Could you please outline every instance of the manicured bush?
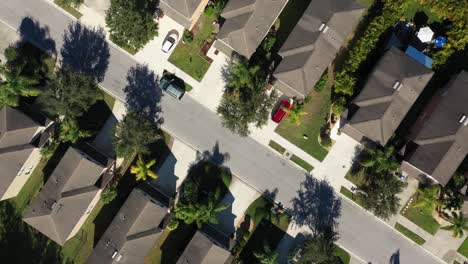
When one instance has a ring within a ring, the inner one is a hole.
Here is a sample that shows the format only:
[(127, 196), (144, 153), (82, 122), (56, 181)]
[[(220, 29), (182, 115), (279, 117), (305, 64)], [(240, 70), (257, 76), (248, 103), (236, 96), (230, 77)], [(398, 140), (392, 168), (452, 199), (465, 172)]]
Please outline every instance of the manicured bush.
[(320, 92), (325, 88), (328, 80), (328, 75), (326, 72), (316, 84), (314, 88), (315, 91)]
[(172, 219), (170, 223), (169, 223), (167, 227), (169, 231), (172, 231), (177, 229), (179, 225), (179, 221), (176, 219)]
[(329, 135), (327, 135), (321, 139), (321, 145), (326, 148), (329, 147), (331, 147), (332, 143), (331, 138), (330, 139)]
[(191, 31), (187, 30), (185, 30), (183, 34), (183, 41), (188, 44), (192, 43), (193, 39), (193, 33)]

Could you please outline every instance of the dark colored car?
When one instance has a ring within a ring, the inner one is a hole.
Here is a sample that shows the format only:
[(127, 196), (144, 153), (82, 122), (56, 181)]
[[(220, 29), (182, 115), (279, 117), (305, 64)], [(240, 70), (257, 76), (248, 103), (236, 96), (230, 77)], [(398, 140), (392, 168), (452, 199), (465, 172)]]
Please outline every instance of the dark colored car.
[(185, 92), (185, 89), (179, 85), (175, 76), (168, 75), (164, 75), (160, 80), (159, 84), (160, 88), (168, 94), (180, 100), (183, 96)]
[(285, 108), (286, 109), (290, 109), (292, 105), (290, 102), (291, 101), (283, 100), (280, 102), (280, 106), (274, 115), (273, 114), (272, 120), (277, 123), (280, 123), (286, 114)]

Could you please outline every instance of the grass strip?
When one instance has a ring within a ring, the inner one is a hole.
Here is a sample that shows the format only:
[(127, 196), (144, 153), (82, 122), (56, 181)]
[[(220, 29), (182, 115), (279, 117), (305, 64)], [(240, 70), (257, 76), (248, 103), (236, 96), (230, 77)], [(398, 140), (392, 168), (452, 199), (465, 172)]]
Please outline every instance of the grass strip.
[(282, 154), (284, 153), (286, 149), (274, 141), (270, 140), (269, 144), (268, 145), (279, 153)]
[(304, 169), (308, 172), (312, 171), (314, 168), (314, 167), (302, 159), (297, 156), (293, 154), (290, 159), (292, 161)]
[(398, 223), (396, 223), (395, 228), (397, 230), (404, 235), (419, 245), (421, 245), (425, 243), (426, 241), (418, 235), (413, 232), (402, 225)]

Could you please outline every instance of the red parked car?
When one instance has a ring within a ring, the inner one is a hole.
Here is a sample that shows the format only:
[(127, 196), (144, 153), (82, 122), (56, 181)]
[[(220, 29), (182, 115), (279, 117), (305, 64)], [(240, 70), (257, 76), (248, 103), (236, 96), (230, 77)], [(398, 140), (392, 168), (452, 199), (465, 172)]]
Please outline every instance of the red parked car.
[(280, 106), (274, 115), (273, 114), (272, 120), (277, 123), (280, 123), (286, 114), (286, 111), (283, 110), (287, 109), (291, 109), (292, 105), (290, 101), (284, 100), (283, 99), (280, 103)]

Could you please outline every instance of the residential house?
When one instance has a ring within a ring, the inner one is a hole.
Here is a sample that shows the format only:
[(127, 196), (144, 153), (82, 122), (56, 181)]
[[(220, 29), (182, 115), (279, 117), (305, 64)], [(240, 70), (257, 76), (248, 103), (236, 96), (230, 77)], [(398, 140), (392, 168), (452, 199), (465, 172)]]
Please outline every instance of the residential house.
[(60, 245), (64, 245), (68, 240), (75, 236), (100, 198), (103, 187), (107, 184), (111, 176), (105, 172), (113, 161), (103, 156), (88, 145), (84, 145), (79, 148), (75, 147), (69, 147), (38, 195), (27, 209), (23, 215), (23, 220), (31, 226)]
[(221, 21), (221, 26), (214, 47), (229, 57), (233, 55), (234, 52), (249, 59), (259, 46), (266, 35), (285, 6), (288, 0), (229, 0), (221, 15), (225, 21)]
[(415, 126), (416, 133), (410, 144), (408, 144), (405, 155), (405, 160), (402, 164), (401, 168), (403, 172), (413, 176), (426, 176), (435, 181), (443, 185), (447, 184), (467, 155), (468, 149), (468, 72), (462, 71), (447, 84), (446, 88), (436, 95), (428, 105)]
[(159, 3), (159, 7), (163, 12), (165, 14), (188, 30), (191, 30), (203, 12), (209, 0), (161, 0)]
[(300, 98), (306, 97), (312, 90), (327, 68), (332, 62), (336, 55), (358, 23), (365, 8), (360, 5), (354, 0), (312, 0), (299, 21), (281, 48), (278, 54), (283, 58), (273, 74), (277, 80), (276, 88), (286, 95), (291, 97)]
[(170, 201), (168, 197), (155, 189), (148, 193), (139, 188), (135, 188), (131, 193), (97, 244), (94, 250), (86, 262), (90, 264), (121, 263), (145, 263), (145, 258), (153, 248), (161, 233), (165, 226), (165, 220), (168, 215), (168, 209)]
[(368, 139), (382, 146), (385, 146), (400, 124), (433, 75), (432, 71), (416, 61), (397, 48), (392, 47), (390, 50), (386, 51), (382, 58), (380, 59), (368, 78), (366, 83), (359, 95), (354, 99), (351, 106), (348, 110), (348, 122), (342, 129), (343, 132), (360, 142)]
[(204, 227), (196, 232), (178, 260), (176, 264), (184, 264), (188, 263), (195, 264), (208, 264), (215, 263), (220, 264), (231, 263), (232, 257), (229, 250), (232, 248), (232, 240), (227, 237), (219, 231), (209, 224), (205, 224)]
[(0, 200), (8, 199), (17, 196), (20, 191), (31, 175), (41, 158), (40, 149), (48, 139), (48, 134), (46, 129), (52, 122), (39, 114), (35, 113), (30, 109), (25, 106), (19, 108), (15, 108), (8, 106), (2, 106), (0, 112), (0, 168), (2, 172), (0, 179)]

